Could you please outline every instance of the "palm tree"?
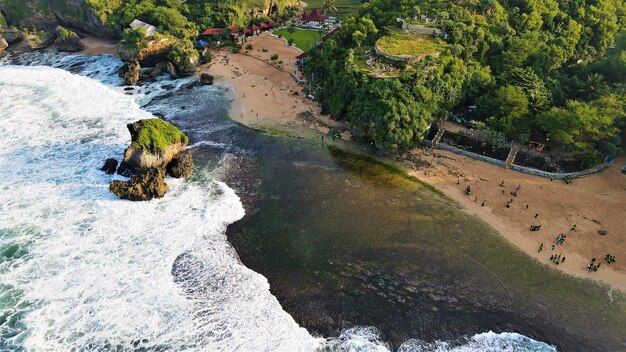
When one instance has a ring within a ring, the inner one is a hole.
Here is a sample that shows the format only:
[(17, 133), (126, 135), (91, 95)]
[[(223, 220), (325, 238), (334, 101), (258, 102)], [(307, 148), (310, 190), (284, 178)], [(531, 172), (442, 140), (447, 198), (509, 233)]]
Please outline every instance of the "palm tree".
[(324, 0), (323, 5), (322, 3), (321, 9), (325, 12), (329, 12), (333, 13), (337, 12), (337, 9), (335, 5), (335, 0)]

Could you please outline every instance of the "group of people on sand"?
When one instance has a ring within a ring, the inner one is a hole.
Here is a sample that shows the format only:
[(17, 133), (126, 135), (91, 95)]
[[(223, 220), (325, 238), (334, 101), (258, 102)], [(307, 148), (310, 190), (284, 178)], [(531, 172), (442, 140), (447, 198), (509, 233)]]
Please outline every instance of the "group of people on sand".
[[(551, 254), (549, 258), (551, 262), (557, 265), (564, 262), (566, 257), (559, 253), (557, 254)], [(562, 232), (556, 236), (556, 242), (551, 246), (551, 250), (555, 251), (555, 245), (562, 245), (568, 236)], [(587, 271), (597, 271), (601, 267), (601, 263), (597, 262), (595, 257), (587, 265)], [(510, 193), (513, 197), (517, 197), (521, 189), (522, 185), (517, 185), (514, 190)], [(615, 262), (615, 256), (608, 254), (605, 257), (605, 261), (610, 264)], [(541, 230), (541, 224), (530, 225), (530, 231), (535, 232)], [(469, 184), (465, 189), (465, 193), (468, 197), (472, 195), (472, 190)], [(514, 198), (510, 198), (505, 204), (506, 208), (510, 208), (513, 204)], [(544, 243), (541, 243), (537, 251), (541, 253), (544, 249)], [(574, 223), (571, 227), (571, 231), (576, 231), (578, 226)], [(499, 184), (500, 187), (506, 187), (503, 179)], [(481, 206), (485, 206), (487, 200), (482, 200)], [(478, 197), (474, 196), (474, 202), (478, 202)], [(534, 215), (535, 219), (539, 217), (539, 212)], [(507, 194), (503, 188), (502, 195)], [(456, 184), (460, 184), (460, 179), (458, 179)], [(525, 208), (529, 209), (528, 203)]]
[(614, 255), (607, 254), (605, 257), (605, 261), (606, 260), (608, 264), (615, 263), (616, 260)]
[(557, 254), (559, 255), (552, 255), (551, 254), (550, 261), (557, 265), (559, 265), (559, 263), (561, 263), (565, 261), (565, 256), (561, 256), (561, 253)]
[(596, 258), (592, 258), (591, 262), (587, 265), (587, 270), (590, 271), (598, 271), (601, 265), (601, 263), (596, 263)]

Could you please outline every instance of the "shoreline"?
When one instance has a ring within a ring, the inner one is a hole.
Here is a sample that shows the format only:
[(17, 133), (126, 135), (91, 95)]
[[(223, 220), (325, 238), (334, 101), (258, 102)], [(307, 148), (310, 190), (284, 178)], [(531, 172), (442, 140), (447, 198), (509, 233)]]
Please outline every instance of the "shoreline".
[[(607, 284), (613, 289), (626, 292), (626, 266), (623, 260), (626, 256), (626, 220), (620, 220), (620, 214), (626, 214), (626, 205), (620, 201), (620, 192), (626, 191), (626, 178), (615, 177), (606, 185), (602, 183), (603, 175), (619, 172), (617, 162), (602, 173), (575, 180), (571, 185), (509, 170), (441, 150), (427, 150), (415, 149), (399, 161), (388, 158), (375, 158), (387, 162), (401, 162), (409, 174), (441, 191), (446, 196), (456, 201), (464, 211), (484, 221), (520, 250), (541, 263), (561, 272), (579, 278), (589, 279), (601, 284)], [(217, 83), (231, 87), (234, 97), (230, 115), (231, 119), (248, 127), (271, 134), (300, 138), (335, 146), (352, 152), (370, 154), (364, 145), (352, 142), (348, 131), (343, 131), (340, 139), (332, 139), (328, 134), (331, 129), (346, 129), (346, 125), (321, 115), (319, 104), (303, 97), (302, 89), (291, 77), (287, 70), (269, 62), (269, 56), (282, 47), (279, 57), (299, 54), (295, 48), (286, 46), (280, 39), (265, 34), (251, 40), (254, 48), (250, 54), (233, 54), (215, 50), (213, 60), (200, 70), (214, 75)], [(504, 213), (504, 203), (510, 198), (509, 193), (518, 184), (522, 185), (516, 205), (523, 202), (529, 204), (529, 209), (512, 207), (510, 216)], [(533, 209), (548, 221), (539, 233), (527, 230), (533, 221)], [(489, 198), (485, 207), (464, 194), (467, 184), (479, 190), (474, 194)], [(585, 208), (591, 195), (584, 192), (586, 188), (597, 190), (604, 197), (611, 191), (613, 195), (593, 202), (592, 209)], [(585, 267), (592, 257), (604, 265), (596, 272), (588, 272)], [(559, 232), (571, 237), (552, 251), (551, 246)], [(567, 260), (557, 265), (549, 261), (550, 254), (565, 256)], [(501, 189), (498, 183), (505, 179), (505, 193), (502, 200), (493, 200)], [(604, 254), (617, 255), (617, 262), (608, 266), (604, 260)], [(276, 41), (264, 58), (257, 47), (270, 45), (271, 40)], [(598, 235), (596, 227), (608, 228), (610, 234), (605, 237)], [(408, 161), (417, 159), (421, 166), (417, 168), (406, 165)], [(311, 114), (307, 120), (298, 118), (302, 111)], [(289, 95), (293, 90), (299, 92), (292, 102)], [(569, 230), (575, 222), (578, 226), (576, 232)], [(544, 251), (538, 252), (539, 243), (544, 243)], [(544, 187), (552, 193), (545, 197)], [(528, 188), (532, 189), (530, 196), (525, 193)], [(484, 172), (490, 176), (486, 179), (481, 176)], [(615, 189), (616, 181), (622, 188)], [(566, 212), (568, 205), (574, 209)], [(586, 216), (582, 212), (594, 214)]]

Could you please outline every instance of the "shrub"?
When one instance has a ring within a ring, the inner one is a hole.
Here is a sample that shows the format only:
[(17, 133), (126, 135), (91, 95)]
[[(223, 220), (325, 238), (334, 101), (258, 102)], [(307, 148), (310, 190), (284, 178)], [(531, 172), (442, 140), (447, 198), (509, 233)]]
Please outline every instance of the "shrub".
[(247, 49), (245, 50), (252, 50), (253, 48), (252, 44), (247, 44), (245, 48)]
[(168, 55), (168, 60), (172, 62), (180, 74), (183, 75), (189, 74), (195, 70), (195, 67), (193, 67), (192, 63), (197, 61), (199, 55), (197, 51), (189, 40), (179, 40), (172, 48), (172, 49)]
[(139, 50), (147, 47), (147, 40), (145, 39), (146, 33), (146, 29), (142, 27), (131, 29), (130, 27), (123, 32), (121, 40), (121, 44), (130, 49), (135, 49)]
[(239, 53), (240, 51), (240, 49), (236, 47), (232, 47), (231, 50), (232, 53)]
[(598, 165), (602, 163), (602, 159), (596, 153), (592, 152), (586, 152), (580, 159), (581, 166), (585, 169)]
[(279, 56), (276, 54), (272, 54), (274, 55), (271, 55), (270, 59), (273, 60), (277, 60)]

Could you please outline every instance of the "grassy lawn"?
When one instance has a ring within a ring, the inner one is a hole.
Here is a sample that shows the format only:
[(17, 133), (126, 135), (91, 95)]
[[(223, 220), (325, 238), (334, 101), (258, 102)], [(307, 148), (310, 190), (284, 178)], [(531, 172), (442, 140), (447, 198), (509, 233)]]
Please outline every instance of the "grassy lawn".
[(294, 27), (295, 31), (291, 34), (285, 27), (274, 32), (275, 35), (279, 35), (287, 39), (287, 40), (291, 39), (294, 45), (304, 51), (307, 51), (314, 47), (317, 41), (321, 39), (325, 32), (314, 30), (306, 30), (295, 28)]
[[(331, 16), (336, 17), (341, 21), (347, 14), (357, 13), (358, 8), (361, 4), (360, 0), (336, 0), (335, 5), (337, 9), (337, 13), (327, 13)], [(306, 8), (308, 12), (315, 8), (320, 9), (324, 1), (325, 0), (310, 0), (305, 1), (309, 7)]]
[(379, 49), (390, 55), (404, 57), (412, 56), (413, 57), (422, 57), (431, 54), (439, 53), (444, 47), (444, 43), (439, 39), (433, 36), (427, 35), (417, 35), (409, 34), (403, 31), (399, 30), (391, 34), (391, 35), (380, 38), (377, 42)]

